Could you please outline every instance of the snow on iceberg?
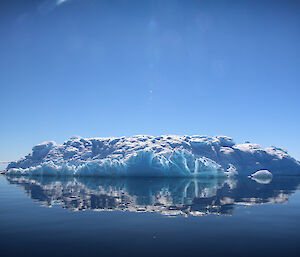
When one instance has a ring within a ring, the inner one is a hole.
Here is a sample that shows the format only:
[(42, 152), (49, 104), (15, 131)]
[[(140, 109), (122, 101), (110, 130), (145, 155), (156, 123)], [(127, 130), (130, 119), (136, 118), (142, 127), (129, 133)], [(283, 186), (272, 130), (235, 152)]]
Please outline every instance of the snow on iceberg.
[(230, 137), (222, 136), (211, 137), (198, 135), (190, 136), (165, 135), (156, 137), (145, 135), (139, 135), (128, 138), (122, 137), (116, 138), (112, 137), (104, 138), (87, 138), (73, 137), (59, 145), (52, 141), (43, 143), (33, 147), (33, 152), (18, 161), (9, 163), (5, 174), (14, 175), (50, 175), (99, 176), (163, 176), (174, 177), (225, 176), (237, 174), (244, 175), (250, 175), (252, 170), (268, 169), (273, 173), (300, 174), (300, 163), (289, 155), (286, 151), (276, 147), (264, 148), (256, 144), (247, 143), (236, 145)]

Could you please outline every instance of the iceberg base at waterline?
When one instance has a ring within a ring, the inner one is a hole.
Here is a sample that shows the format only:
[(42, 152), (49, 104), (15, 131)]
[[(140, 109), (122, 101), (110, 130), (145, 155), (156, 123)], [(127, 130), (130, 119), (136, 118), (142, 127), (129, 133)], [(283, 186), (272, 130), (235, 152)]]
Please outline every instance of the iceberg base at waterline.
[(264, 148), (256, 144), (247, 143), (236, 145), (231, 138), (224, 136), (211, 137), (198, 135), (190, 136), (165, 135), (158, 137), (143, 135), (127, 138), (123, 137), (115, 138), (89, 138), (73, 137), (59, 145), (52, 141), (43, 143), (33, 147), (32, 152), (17, 161), (9, 163), (5, 171), (6, 175), (36, 175), (59, 176), (108, 176), (121, 177), (125, 176), (158, 177), (212, 177), (240, 175), (247, 176), (259, 170), (267, 170), (272, 174), (295, 175), (300, 174), (300, 163), (289, 155), (285, 150), (275, 147)]

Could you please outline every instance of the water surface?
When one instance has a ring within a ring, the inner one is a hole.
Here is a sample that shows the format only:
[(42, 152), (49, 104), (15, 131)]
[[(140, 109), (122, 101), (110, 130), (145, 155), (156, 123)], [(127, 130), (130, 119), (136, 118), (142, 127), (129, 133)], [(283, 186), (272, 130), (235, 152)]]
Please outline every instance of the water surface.
[(120, 179), (56, 177), (12, 177), (0, 176), (0, 232), (1, 252), (6, 256), (106, 256), (110, 255), (121, 256), (226, 256), (300, 256), (299, 244), (300, 240), (300, 177), (274, 177), (272, 181), (255, 181), (248, 178), (238, 179), (157, 179), (127, 178)]

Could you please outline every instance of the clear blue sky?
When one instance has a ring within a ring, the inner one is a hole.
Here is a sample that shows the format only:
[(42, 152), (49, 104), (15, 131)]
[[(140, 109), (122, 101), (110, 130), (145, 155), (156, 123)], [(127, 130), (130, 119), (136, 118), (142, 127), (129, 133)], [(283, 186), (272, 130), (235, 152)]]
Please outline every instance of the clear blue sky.
[(274, 145), (285, 148), (296, 158), (300, 160), (300, 116), (300, 1), (245, 1), (187, 1), (153, 1), (70, 0), (66, 1), (46, 0), (27, 1), (2, 0), (0, 4), (0, 156), (0, 160), (13, 160), (31, 151), (32, 146), (44, 141), (51, 140), (61, 143), (73, 134), (88, 137), (113, 136), (128, 136), (136, 134), (203, 134), (212, 135), (221, 134), (233, 137), (236, 142), (250, 141), (266, 146)]

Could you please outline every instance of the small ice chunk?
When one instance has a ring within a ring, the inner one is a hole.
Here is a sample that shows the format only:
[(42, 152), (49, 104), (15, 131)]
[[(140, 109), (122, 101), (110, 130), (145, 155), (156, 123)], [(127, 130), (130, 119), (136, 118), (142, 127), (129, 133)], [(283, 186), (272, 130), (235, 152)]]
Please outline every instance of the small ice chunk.
[(267, 184), (271, 182), (273, 177), (272, 173), (270, 171), (266, 170), (260, 170), (250, 175), (249, 177), (257, 182), (261, 184)]

